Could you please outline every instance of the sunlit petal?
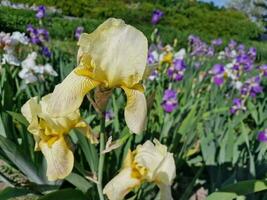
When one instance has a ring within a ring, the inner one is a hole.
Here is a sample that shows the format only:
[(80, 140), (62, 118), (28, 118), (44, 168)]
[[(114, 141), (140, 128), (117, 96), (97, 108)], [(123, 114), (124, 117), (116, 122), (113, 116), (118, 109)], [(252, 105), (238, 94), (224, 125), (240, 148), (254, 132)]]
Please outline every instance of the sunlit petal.
[(49, 180), (52, 181), (59, 179), (62, 179), (69, 175), (72, 170), (74, 162), (74, 157), (72, 152), (67, 145), (63, 136), (54, 139), (57, 140), (50, 144), (49, 141), (41, 141), (39, 145), (41, 150), (45, 157), (47, 162), (47, 175)]
[(110, 181), (105, 187), (103, 191), (103, 193), (107, 195), (109, 200), (123, 200), (126, 195), (133, 189), (141, 184), (140, 180), (132, 177), (132, 169), (130, 168), (124, 168), (121, 172)]
[(106, 87), (113, 87), (123, 85), (130, 87), (136, 84), (142, 79), (145, 69), (148, 47), (147, 40), (143, 33), (131, 26), (124, 23), (124, 21), (119, 19), (110, 18), (102, 24), (91, 34), (82, 34), (78, 43), (80, 47), (78, 54), (78, 59), (80, 59), (82, 54), (85, 53), (89, 54), (94, 62), (94, 75), (93, 79), (99, 81), (103, 81)]
[(127, 125), (132, 132), (136, 133), (140, 133), (145, 129), (147, 116), (147, 108), (146, 99), (143, 93), (143, 92), (138, 89), (131, 89), (124, 87), (123, 88), (127, 97), (127, 103), (125, 109), (125, 118)]
[(94, 81), (87, 77), (77, 75), (73, 70), (63, 81), (63, 82), (57, 85), (54, 90), (49, 101), (49, 105), (47, 108), (47, 112), (54, 117), (61, 116), (63, 116), (74, 111), (78, 109), (82, 102), (85, 95), (92, 89), (98, 85), (98, 82)]
[(157, 185), (160, 189), (160, 200), (173, 200), (171, 192), (171, 188), (170, 185), (158, 184)]
[(96, 134), (94, 133), (92, 129), (85, 121), (83, 121), (79, 122), (78, 124), (76, 124), (75, 128), (77, 128), (80, 132), (84, 134), (84, 136), (88, 138), (92, 144), (94, 144), (98, 143), (98, 139)]

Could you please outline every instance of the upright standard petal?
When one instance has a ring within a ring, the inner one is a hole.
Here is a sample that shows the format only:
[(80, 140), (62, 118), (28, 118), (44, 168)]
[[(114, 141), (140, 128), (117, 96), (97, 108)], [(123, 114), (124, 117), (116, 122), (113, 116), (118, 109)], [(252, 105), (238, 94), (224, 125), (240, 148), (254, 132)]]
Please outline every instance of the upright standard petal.
[(91, 34), (82, 34), (78, 43), (79, 47), (80, 45), (78, 60), (84, 52), (90, 55), (94, 63), (94, 75), (93, 79), (99, 81), (104, 81), (106, 87), (115, 87), (123, 85), (131, 87), (138, 83), (142, 78), (145, 70), (148, 47), (147, 40), (143, 33), (131, 26), (124, 23), (124, 21), (119, 19), (110, 18), (102, 24)]
[(121, 172), (110, 181), (105, 187), (103, 191), (103, 193), (107, 195), (109, 200), (123, 200), (126, 195), (133, 189), (141, 184), (141, 182), (140, 180), (133, 177), (132, 178), (132, 173), (133, 173), (131, 168), (123, 168)]
[(56, 117), (67, 115), (69, 113), (73, 112), (78, 109), (82, 102), (85, 95), (91, 90), (99, 84), (99, 83), (87, 77), (78, 75), (74, 72), (76, 71), (74, 69), (63, 81), (63, 82), (57, 85), (52, 93), (48, 103), (47, 110), (46, 112), (50, 114), (51, 116)]
[(146, 99), (142, 90), (137, 88), (135, 89), (130, 89), (126, 87), (122, 87), (124, 90), (126, 94), (127, 98), (127, 103), (126, 105), (124, 115), (125, 113), (125, 118), (127, 125), (132, 132), (136, 133), (140, 133), (145, 129), (147, 118), (147, 108)]
[(57, 138), (50, 138), (50, 140), (57, 140), (52, 143), (51, 145), (49, 141), (43, 142), (45, 141), (41, 141), (39, 144), (40, 148), (46, 159), (47, 163), (47, 174), (48, 180), (53, 181), (57, 180), (58, 179), (62, 179), (69, 175), (72, 170), (74, 163), (74, 157), (72, 152), (67, 145), (67, 144), (63, 136), (59, 136), (59, 138), (58, 139), (56, 135), (55, 137)]

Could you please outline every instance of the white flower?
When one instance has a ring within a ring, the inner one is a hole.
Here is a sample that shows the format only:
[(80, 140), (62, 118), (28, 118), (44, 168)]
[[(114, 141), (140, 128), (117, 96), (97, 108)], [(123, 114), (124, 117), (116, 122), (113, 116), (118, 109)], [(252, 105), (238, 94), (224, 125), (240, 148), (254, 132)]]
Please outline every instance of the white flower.
[(184, 59), (185, 55), (186, 57), (186, 50), (183, 48), (181, 49), (176, 53), (174, 54), (174, 58), (177, 59), (182, 59), (180, 60)]
[(25, 60), (23, 60), (21, 64), (22, 68), (34, 68), (36, 66), (36, 62), (35, 61), (37, 57), (37, 53), (35, 52), (33, 52), (29, 54), (28, 55)]
[(232, 83), (234, 87), (235, 88), (238, 90), (240, 90), (243, 84), (241, 81), (235, 81)]
[(26, 33), (14, 32), (13, 32), (11, 36), (11, 40), (12, 40), (11, 42), (17, 45), (17, 44), (21, 43), (22, 44), (27, 45), (29, 41), (28, 37), (24, 34)]
[(57, 73), (49, 63), (46, 63), (44, 66), (44, 71), (45, 73), (50, 75), (53, 76), (57, 76), (58, 74)]
[(8, 64), (16, 66), (19, 66), (20, 64), (19, 60), (12, 54), (10, 53), (4, 53), (3, 56), (2, 60), (2, 64)]
[(19, 77), (24, 80), (25, 80), (26, 85), (27, 84), (35, 82), (38, 80), (36, 76), (34, 75), (32, 71), (28, 70), (29, 69), (26, 68), (22, 69), (19, 73)]

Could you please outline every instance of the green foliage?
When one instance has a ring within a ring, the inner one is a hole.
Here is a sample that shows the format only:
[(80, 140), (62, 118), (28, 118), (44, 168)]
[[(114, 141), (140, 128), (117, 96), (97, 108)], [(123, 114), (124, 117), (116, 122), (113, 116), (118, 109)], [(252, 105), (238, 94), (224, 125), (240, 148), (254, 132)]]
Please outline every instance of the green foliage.
[[(42, 4), (50, 6), (54, 6), (62, 10), (64, 15), (79, 17), (83, 17), (82, 19), (74, 18), (68, 18), (57, 14), (52, 16), (51, 20), (44, 23), (54, 38), (73, 38), (73, 33), (76, 27), (80, 25), (84, 26), (87, 32), (94, 30), (101, 22), (110, 17), (123, 18), (126, 22), (135, 26), (142, 30), (148, 37), (153, 29), (150, 23), (151, 15), (155, 8), (161, 9), (164, 13), (164, 16), (158, 27), (162, 34), (164, 41), (171, 42), (175, 36), (183, 45), (189, 34), (197, 34), (205, 40), (213, 39), (217, 37), (221, 37), (227, 39), (233, 38), (243, 42), (249, 40), (257, 38), (262, 30), (255, 24), (249, 20), (250, 19), (240, 12), (232, 10), (219, 9), (210, 5), (192, 2), (188, 3), (183, 2), (177, 3), (170, 7), (165, 7), (160, 4), (148, 2), (128, 3), (118, 0), (110, 2), (106, 1), (91, 1), (79, 0), (74, 3), (70, 0), (66, 1), (23, 1), (19, 0), (19, 2), (34, 4)], [(0, 23), (1, 21), (0, 29), (9, 31), (18, 29), (22, 31), (25, 30), (25, 26), (30, 23), (37, 24), (37, 21), (34, 17), (34, 13), (30, 11), (15, 10), (4, 8), (0, 8)]]

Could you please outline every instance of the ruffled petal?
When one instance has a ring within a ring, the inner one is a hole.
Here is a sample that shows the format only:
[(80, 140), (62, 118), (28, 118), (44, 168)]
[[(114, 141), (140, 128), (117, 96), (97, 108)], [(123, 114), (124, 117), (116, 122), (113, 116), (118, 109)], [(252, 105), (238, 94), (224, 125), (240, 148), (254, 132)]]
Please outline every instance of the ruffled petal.
[(171, 187), (170, 185), (158, 184), (156, 185), (159, 187), (160, 191), (160, 200), (173, 200), (171, 192)]
[(124, 87), (122, 87), (124, 90), (126, 94), (127, 98), (127, 103), (126, 105), (124, 115), (125, 113), (125, 118), (127, 125), (132, 132), (136, 133), (140, 133), (145, 129), (147, 117), (147, 108), (146, 99), (143, 92), (138, 89), (131, 89)]
[(107, 195), (109, 200), (123, 200), (126, 195), (133, 189), (141, 184), (141, 181), (138, 179), (132, 177), (132, 169), (130, 168), (124, 168), (121, 172), (110, 181), (105, 187), (103, 191), (103, 193)]
[(48, 180), (53, 181), (57, 180), (58, 179), (63, 179), (71, 173), (74, 163), (74, 157), (72, 152), (67, 145), (67, 144), (63, 136), (62, 136), (58, 138), (51, 138), (51, 140), (57, 140), (50, 144), (50, 141), (40, 141), (39, 146), (46, 159), (47, 163), (47, 174)]
[(85, 95), (91, 90), (99, 84), (99, 83), (87, 77), (77, 75), (74, 71), (76, 70), (73, 70), (63, 81), (63, 82), (57, 85), (54, 90), (49, 100), (46, 112), (50, 114), (51, 116), (56, 117), (67, 115), (69, 113), (73, 112), (78, 109), (82, 102)]
[(99, 81), (104, 82), (106, 87), (114, 87), (122, 85), (126, 85), (127, 87), (131, 87), (139, 82), (142, 78), (145, 70), (148, 47), (147, 40), (143, 33), (131, 26), (124, 23), (124, 21), (119, 19), (110, 18), (102, 24), (91, 34), (82, 34), (79, 40), (78, 44), (80, 48), (78, 52), (78, 60), (80, 59), (82, 54), (85, 53), (89, 54), (94, 62), (94, 75), (93, 79)]
[(35, 97), (30, 99), (22, 106), (21, 111), (21, 112), (25, 118), (26, 118), (29, 123), (28, 130), (29, 132), (35, 135), (39, 135), (38, 120), (38, 112), (39, 114), (41, 110), (41, 106), (38, 104), (38, 100), (37, 97)]

